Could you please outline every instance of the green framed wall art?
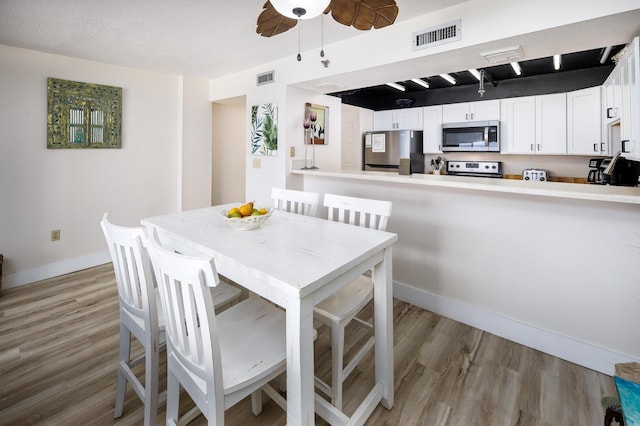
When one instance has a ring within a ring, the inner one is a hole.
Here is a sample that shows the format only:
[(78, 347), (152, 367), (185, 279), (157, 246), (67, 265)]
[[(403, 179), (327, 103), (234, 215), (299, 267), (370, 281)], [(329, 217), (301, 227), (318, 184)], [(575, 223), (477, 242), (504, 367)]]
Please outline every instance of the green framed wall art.
[(48, 78), (47, 85), (48, 96), (47, 141), (47, 148), (53, 149), (62, 148), (121, 148), (122, 142), (121, 132), (122, 126), (122, 88), (95, 84)]

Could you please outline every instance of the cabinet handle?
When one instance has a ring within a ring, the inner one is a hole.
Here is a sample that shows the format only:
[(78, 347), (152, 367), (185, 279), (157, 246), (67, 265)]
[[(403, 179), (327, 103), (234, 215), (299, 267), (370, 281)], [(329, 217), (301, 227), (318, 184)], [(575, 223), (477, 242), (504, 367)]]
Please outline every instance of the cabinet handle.
[(537, 144), (537, 151), (540, 151), (540, 144)]
[(465, 120), (469, 120), (469, 115), (467, 112), (465, 115)]
[(628, 140), (622, 140), (621, 143), (621, 149), (622, 153), (629, 153), (626, 148), (626, 144), (630, 141)]
[(598, 150), (598, 144), (596, 143), (593, 144), (594, 152), (596, 152), (597, 154)]
[(607, 118), (611, 118), (615, 117), (615, 116), (613, 112), (614, 108), (607, 108), (606, 112), (606, 116)]
[(472, 112), (470, 115), (470, 119), (473, 120), (474, 116), (474, 115)]
[(535, 151), (534, 150), (534, 145), (532, 144), (531, 143), (530, 148), (531, 152)]
[(600, 151), (603, 152), (605, 151), (605, 143), (601, 142), (600, 145)]

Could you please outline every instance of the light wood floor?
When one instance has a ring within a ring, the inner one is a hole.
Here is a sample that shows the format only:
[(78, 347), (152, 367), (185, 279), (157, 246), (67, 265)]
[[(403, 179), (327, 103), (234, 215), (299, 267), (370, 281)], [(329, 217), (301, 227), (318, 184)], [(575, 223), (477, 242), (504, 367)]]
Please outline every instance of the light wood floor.
[[(612, 378), (511, 342), (399, 301), (394, 302), (395, 405), (390, 411), (378, 406), (367, 425), (603, 425), (603, 415), (600, 400), (603, 396), (616, 394)], [(123, 417), (113, 420), (119, 327), (117, 294), (111, 263), (75, 273), (4, 291), (0, 297), (0, 425), (50, 424), (55, 425), (142, 425), (142, 405), (129, 386)], [(263, 414), (254, 418), (247, 399), (226, 412), (227, 425), (285, 425), (285, 413), (266, 397)], [(346, 383), (345, 412), (350, 413), (365, 394), (374, 367), (370, 354)], [(330, 374), (330, 353), (327, 328), (320, 330), (316, 346), (317, 375), (327, 378)], [(361, 331), (355, 328), (349, 332), (357, 344)], [(181, 411), (188, 408), (190, 402), (184, 395), (181, 400)], [(164, 405), (158, 415), (158, 424), (164, 424)], [(193, 424), (206, 424), (202, 415)], [(160, 369), (163, 377), (166, 373), (164, 364)]]

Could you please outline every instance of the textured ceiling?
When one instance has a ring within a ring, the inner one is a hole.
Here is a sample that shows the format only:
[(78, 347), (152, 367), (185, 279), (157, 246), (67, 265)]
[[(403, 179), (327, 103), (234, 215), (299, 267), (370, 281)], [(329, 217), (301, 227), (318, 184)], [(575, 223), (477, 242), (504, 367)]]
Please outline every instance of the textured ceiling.
[[(256, 20), (266, 0), (221, 1), (216, 0), (0, 0), (0, 44), (112, 64), (162, 72), (214, 78), (282, 58), (288, 55), (295, 56), (297, 52), (298, 34), (297, 28), (271, 38), (265, 38), (256, 34)], [(399, 8), (398, 22), (458, 3), (465, 0), (397, 0)], [(324, 17), (324, 43), (328, 44), (360, 34), (358, 30), (338, 24), (329, 17)], [(301, 51), (319, 47), (320, 41), (316, 35), (321, 33), (321, 18), (302, 22)]]

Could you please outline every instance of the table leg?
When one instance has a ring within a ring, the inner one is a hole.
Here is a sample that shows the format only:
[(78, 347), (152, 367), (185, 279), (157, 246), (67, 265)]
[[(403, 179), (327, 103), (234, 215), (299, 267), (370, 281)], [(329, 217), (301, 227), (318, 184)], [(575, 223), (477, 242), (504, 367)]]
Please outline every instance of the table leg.
[(385, 251), (383, 261), (374, 266), (372, 277), (374, 284), (374, 321), (375, 343), (375, 379), (377, 384), (382, 384), (383, 390), (382, 405), (388, 409), (392, 408), (394, 401), (393, 340), (393, 320), (392, 250), (390, 246)]
[(286, 310), (287, 365), (287, 425), (313, 425), (315, 420), (314, 401), (314, 369), (313, 346), (313, 305), (310, 299), (294, 299), (288, 306)]

